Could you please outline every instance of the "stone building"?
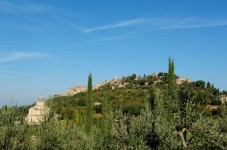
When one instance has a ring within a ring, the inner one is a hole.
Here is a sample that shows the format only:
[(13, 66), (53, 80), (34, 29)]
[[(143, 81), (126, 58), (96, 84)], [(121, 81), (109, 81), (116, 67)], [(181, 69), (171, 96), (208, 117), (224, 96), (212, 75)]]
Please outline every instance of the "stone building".
[(74, 95), (78, 93), (85, 92), (87, 91), (87, 88), (84, 86), (74, 86), (76, 87), (69, 88), (66, 93), (66, 96), (70, 96)]
[(182, 83), (187, 82), (191, 83), (192, 81), (192, 80), (182, 77), (176, 79), (176, 84), (184, 84)]
[(222, 103), (223, 104), (227, 103), (227, 96), (223, 95), (222, 96), (221, 94), (220, 99)]
[(35, 106), (30, 108), (29, 111), (29, 112), (25, 119), (26, 120), (28, 124), (34, 125), (38, 125), (43, 121), (45, 116), (49, 114), (49, 109), (50, 108), (46, 107), (45, 103), (45, 99), (43, 98), (39, 98), (36, 103)]

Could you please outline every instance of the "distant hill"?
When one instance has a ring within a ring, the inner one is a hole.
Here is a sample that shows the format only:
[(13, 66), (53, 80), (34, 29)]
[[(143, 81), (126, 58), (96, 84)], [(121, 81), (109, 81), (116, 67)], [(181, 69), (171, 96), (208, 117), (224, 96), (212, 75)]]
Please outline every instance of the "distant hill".
[[(131, 75), (131, 76), (119, 78), (115, 78), (110, 80), (106, 80), (97, 84), (94, 87), (93, 85), (93, 90), (96, 90), (104, 88), (109, 88), (113, 89), (118, 88), (131, 88), (131, 86), (140, 87), (148, 87), (152, 85), (153, 86), (158, 83), (159, 83), (164, 80), (166, 80), (167, 73), (163, 73), (162, 72), (158, 73), (154, 73), (150, 75), (142, 77), (140, 76), (137, 77), (136, 74)], [(71, 96), (75, 94), (77, 94), (81, 92), (86, 92), (86, 87), (82, 85), (83, 86), (77, 86), (79, 85), (72, 87), (67, 89), (67, 90), (65, 93), (61, 94), (57, 94), (54, 96)], [(180, 77), (176, 76), (176, 84), (182, 84), (185, 82), (189, 82), (189, 83), (193, 82), (192, 80), (182, 77)]]
[[(163, 97), (167, 92), (167, 77), (168, 73), (159, 72), (161, 73), (154, 73), (149, 75), (145, 75), (142, 77), (135, 74), (126, 77), (111, 79), (113, 80), (107, 80), (103, 82), (99, 83), (93, 87), (93, 95), (94, 103), (100, 104), (104, 98), (105, 92), (109, 97), (111, 107), (113, 110), (118, 109), (122, 109), (124, 113), (128, 113), (138, 115), (141, 109), (145, 108), (146, 100), (147, 99), (146, 95), (148, 91), (158, 87), (163, 93)], [(181, 77), (176, 76), (176, 80), (178, 92), (178, 94), (182, 100), (183, 99), (188, 96), (190, 96), (193, 103), (197, 104), (198, 107), (202, 109), (206, 108), (206, 106), (211, 104), (216, 101), (221, 102), (219, 97), (223, 97), (227, 96), (227, 92), (225, 91), (220, 92), (218, 88), (215, 88), (213, 84), (207, 83), (201, 80), (193, 81), (187, 78)], [(84, 108), (86, 105), (86, 95), (87, 95), (85, 86), (77, 86), (68, 89), (68, 90), (65, 94), (57, 95), (52, 99), (52, 109), (55, 109), (59, 115), (61, 119), (66, 118), (72, 118), (76, 109), (79, 114), (84, 116)], [(94, 113), (97, 114), (101, 113), (101, 106), (95, 105), (94, 109)]]

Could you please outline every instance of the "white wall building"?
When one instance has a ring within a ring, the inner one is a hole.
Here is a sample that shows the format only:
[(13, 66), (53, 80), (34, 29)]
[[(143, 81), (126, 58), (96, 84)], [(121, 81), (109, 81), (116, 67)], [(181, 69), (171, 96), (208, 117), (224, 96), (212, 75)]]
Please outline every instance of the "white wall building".
[(182, 83), (187, 82), (191, 83), (192, 81), (192, 80), (182, 77), (176, 79), (176, 84), (184, 84)]
[(227, 103), (227, 96), (223, 95), (222, 96), (221, 94), (220, 99), (222, 103), (223, 104)]
[(84, 86), (74, 86), (76, 87), (69, 88), (66, 93), (66, 96), (70, 96), (74, 95), (78, 93), (85, 92), (87, 91), (87, 88)]
[(39, 124), (43, 121), (45, 116), (49, 114), (49, 108), (45, 106), (45, 102), (44, 98), (39, 98), (37, 101), (35, 106), (30, 108), (29, 111), (29, 112), (26, 118), (24, 119), (26, 120), (28, 124), (35, 124), (35, 125)]

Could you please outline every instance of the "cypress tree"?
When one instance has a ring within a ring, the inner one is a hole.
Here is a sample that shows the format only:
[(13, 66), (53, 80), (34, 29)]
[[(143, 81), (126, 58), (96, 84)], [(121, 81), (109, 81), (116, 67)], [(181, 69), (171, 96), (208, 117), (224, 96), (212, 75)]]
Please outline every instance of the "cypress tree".
[(174, 118), (176, 124), (175, 128), (177, 131), (178, 135), (181, 139), (182, 143), (185, 149), (187, 147), (186, 140), (187, 133), (186, 130), (187, 123), (186, 116), (187, 116), (186, 111), (186, 106), (187, 102), (183, 100), (185, 99), (180, 99), (178, 96), (178, 92), (176, 86), (175, 76), (174, 67), (174, 59), (173, 61), (170, 57), (169, 60), (168, 85), (168, 96), (170, 105), (168, 106), (172, 106), (171, 108), (172, 112), (176, 115)]
[(86, 115), (85, 130), (88, 133), (92, 132), (91, 131), (91, 129), (93, 125), (93, 104), (92, 89), (92, 76), (91, 73), (88, 77), (88, 81), (87, 94), (86, 109)]
[(211, 87), (213, 90), (215, 88), (213, 84), (212, 83)]
[(176, 109), (177, 105), (177, 96), (176, 83), (175, 78), (174, 63), (174, 59), (173, 61), (170, 57), (169, 59), (169, 63), (168, 74), (168, 97), (169, 103), (173, 104), (173, 107), (176, 107), (173, 109)]
[(211, 85), (209, 81), (208, 82), (206, 86), (207, 89), (210, 89), (211, 87)]
[(173, 81), (174, 79), (174, 75), (173, 74), (174, 72), (173, 68), (174, 70), (173, 65), (173, 59), (172, 61), (170, 57), (169, 59), (169, 63), (168, 72), (168, 89), (169, 95), (171, 93), (174, 87)]

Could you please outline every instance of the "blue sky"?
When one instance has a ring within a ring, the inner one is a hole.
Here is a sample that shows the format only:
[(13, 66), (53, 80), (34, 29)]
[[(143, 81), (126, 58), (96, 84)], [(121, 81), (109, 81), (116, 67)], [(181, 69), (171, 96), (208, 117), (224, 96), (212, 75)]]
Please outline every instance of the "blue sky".
[(227, 63), (226, 59), (227, 55), (227, 0), (221, 0), (138, 0), (70, 0), (66, 1), (52, 0), (0, 0), (0, 95), (0, 105), (5, 104), (9, 104), (12, 100), (19, 105), (30, 104), (34, 102), (39, 96), (47, 96), (65, 92), (70, 87), (77, 85), (86, 85), (89, 72), (93, 74), (93, 84), (116, 77), (120, 77), (129, 75), (133, 73), (140, 75), (167, 71), (168, 61), (169, 56), (175, 59), (176, 75), (187, 77), (193, 80), (200, 80), (209, 81), (222, 90), (227, 90)]

